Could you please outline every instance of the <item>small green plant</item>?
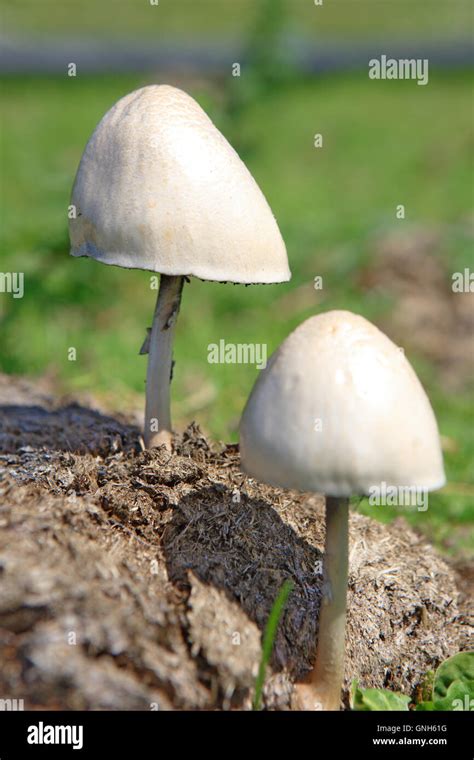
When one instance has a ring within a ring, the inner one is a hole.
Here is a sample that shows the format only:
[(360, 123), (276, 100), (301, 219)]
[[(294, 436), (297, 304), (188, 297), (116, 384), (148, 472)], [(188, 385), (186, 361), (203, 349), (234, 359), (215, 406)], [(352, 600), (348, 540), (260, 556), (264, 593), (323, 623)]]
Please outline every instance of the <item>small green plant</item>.
[[(428, 674), (422, 691), (422, 701), (411, 707), (417, 711), (474, 711), (474, 652), (461, 652), (449, 658), (440, 665), (434, 675)], [(359, 711), (408, 711), (411, 700), (409, 696), (383, 689), (359, 689), (357, 682), (353, 680), (350, 699), (351, 709)], [(431, 691), (431, 700), (427, 686), (428, 682), (432, 682)]]
[(434, 682), (435, 675), (435, 671), (429, 670), (423, 676), (420, 683), (417, 688), (415, 696), (415, 703), (419, 703), (431, 700)]
[(410, 697), (398, 692), (393, 692), (389, 690), (371, 688), (363, 689), (359, 688), (357, 682), (353, 680), (351, 692), (351, 709), (359, 711), (408, 711), (409, 707)]
[(285, 606), (289, 596), (293, 588), (293, 583), (287, 579), (282, 586), (274, 602), (266, 625), (263, 639), (262, 652), (259, 668), (255, 684), (255, 691), (252, 705), (252, 709), (256, 711), (261, 710), (261, 701), (266, 671), (273, 649), (274, 642), (279, 623)]
[(450, 657), (439, 666), (435, 674), (431, 700), (419, 703), (416, 707), (417, 711), (435, 710), (450, 711), (474, 710), (474, 652), (463, 652)]

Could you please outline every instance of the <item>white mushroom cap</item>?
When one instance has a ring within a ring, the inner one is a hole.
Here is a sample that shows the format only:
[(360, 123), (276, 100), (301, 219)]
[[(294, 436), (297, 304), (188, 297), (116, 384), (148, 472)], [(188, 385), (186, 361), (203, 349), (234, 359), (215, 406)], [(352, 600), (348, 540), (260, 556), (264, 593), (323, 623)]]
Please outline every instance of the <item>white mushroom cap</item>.
[(282, 343), (258, 378), (245, 408), (240, 427), (240, 448), (243, 470), (255, 478), (280, 487), (319, 492), (333, 496), (368, 494), (373, 487), (390, 486), (431, 490), (441, 487), (445, 481), (438, 429), (431, 405), (414, 371), (401, 350), (373, 325), (362, 317), (345, 311), (333, 311), (310, 318), (302, 324)]
[(266, 283), (287, 281), (291, 277), (284, 243), (268, 203), (244, 163), (196, 102), (181, 90), (165, 85), (144, 87), (120, 99), (106, 114), (96, 128), (86, 147), (77, 173), (71, 202), (76, 208), (76, 219), (70, 219), (71, 254), (75, 256), (90, 256), (102, 262), (128, 268), (146, 269), (168, 275), (193, 275), (201, 279), (242, 283)]

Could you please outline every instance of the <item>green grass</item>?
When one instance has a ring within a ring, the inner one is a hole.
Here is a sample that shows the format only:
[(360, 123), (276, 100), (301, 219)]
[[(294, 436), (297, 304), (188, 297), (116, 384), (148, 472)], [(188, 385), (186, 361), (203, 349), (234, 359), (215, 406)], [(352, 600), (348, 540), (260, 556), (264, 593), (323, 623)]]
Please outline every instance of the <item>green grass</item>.
[[(376, 322), (389, 317), (393, 300), (371, 291), (361, 292), (356, 282), (361, 267), (371, 263), (374, 237), (410, 224), (463, 227), (472, 208), (471, 178), (472, 160), (470, 81), (466, 73), (441, 74), (432, 70), (428, 88), (412, 82), (372, 82), (362, 75), (301, 79), (264, 91), (259, 98), (243, 97), (244, 106), (229, 112), (227, 94), (216, 86), (190, 85), (190, 89), (239, 151), (266, 194), (286, 239), (293, 276), (291, 284), (245, 287), (193, 281), (185, 287), (175, 346), (174, 415), (179, 428), (195, 417), (215, 438), (235, 440), (239, 416), (256, 376), (256, 369), (245, 365), (208, 365), (207, 344), (217, 342), (267, 342), (269, 354), (300, 321), (316, 312), (340, 307), (354, 310)], [(89, 391), (123, 412), (142, 404), (146, 358), (137, 354), (151, 320), (156, 293), (150, 290), (148, 273), (127, 271), (68, 256), (67, 209), (72, 182), (82, 150), (97, 121), (119, 96), (146, 83), (143, 77), (80, 77), (66, 78), (15, 77), (2, 80), (2, 212), (1, 271), (25, 271), (25, 297), (19, 301), (0, 294), (1, 367), (5, 372), (37, 375), (48, 371), (64, 391)], [(450, 395), (442, 388), (435, 370), (420, 357), (410, 355), (434, 404), (442, 434), (454, 439), (458, 451), (445, 454), (449, 481), (472, 486), (474, 410), (468, 391)], [(429, 512), (408, 514), (408, 518), (446, 551), (457, 552), (472, 548), (473, 497), (464, 486), (431, 495)], [(444, 255), (449, 272), (471, 266), (467, 245), (455, 236)], [(323, 292), (312, 291), (311, 284), (315, 275), (324, 276)], [(407, 221), (395, 220), (395, 206), (406, 204)], [(383, 519), (392, 519), (393, 510), (380, 514), (363, 503), (359, 507)], [(227, 81), (227, 89), (247, 87), (244, 77)], [(312, 147), (316, 131), (324, 135), (324, 149)], [(69, 362), (66, 352), (71, 345), (77, 348), (77, 362)]]
[(266, 671), (272, 655), (275, 640), (279, 624), (287, 601), (293, 587), (293, 583), (287, 579), (283, 584), (272, 606), (263, 637), (261, 659), (255, 684), (255, 688), (252, 709), (256, 711), (260, 710)]
[[(216, 34), (237, 37), (244, 35), (253, 27), (262, 4), (254, 0), (159, 0), (158, 5), (152, 6), (148, 0), (55, 0), (2, 0), (2, 25), (8, 32), (33, 36), (41, 35), (88, 36), (111, 38), (119, 36), (157, 38), (207, 36)], [(321, 7), (314, 6), (314, 0), (284, 0), (281, 5), (288, 31), (307, 35), (311, 38), (328, 38), (347, 39), (375, 37), (389, 38), (428, 38), (441, 39), (468, 35), (469, 26), (472, 22), (472, 7), (469, 0), (351, 0), (325, 1)], [(277, 0), (267, 1), (268, 12), (274, 15)]]

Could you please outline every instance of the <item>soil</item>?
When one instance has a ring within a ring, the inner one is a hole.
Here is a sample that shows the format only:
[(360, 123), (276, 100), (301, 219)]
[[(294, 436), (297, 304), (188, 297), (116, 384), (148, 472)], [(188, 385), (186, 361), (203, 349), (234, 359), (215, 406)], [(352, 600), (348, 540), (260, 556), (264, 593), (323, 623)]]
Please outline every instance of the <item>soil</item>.
[[(173, 456), (162, 449), (142, 451), (139, 431), (126, 417), (109, 417), (97, 409), (47, 396), (38, 384), (0, 375), (0, 695), (24, 700), (27, 709), (249, 709), (261, 650), (261, 637), (271, 606), (285, 578), (295, 584), (281, 620), (264, 693), (264, 708), (288, 709), (293, 682), (307, 673), (314, 658), (322, 580), (319, 570), (324, 542), (324, 498), (280, 490), (254, 482), (240, 472), (237, 445), (212, 445), (194, 424), (177, 437)], [(351, 680), (356, 677), (362, 686), (387, 687), (413, 695), (426, 672), (468, 644), (474, 630), (467, 616), (472, 567), (452, 568), (400, 517), (387, 526), (352, 511), (350, 523), (350, 567), (344, 705)]]

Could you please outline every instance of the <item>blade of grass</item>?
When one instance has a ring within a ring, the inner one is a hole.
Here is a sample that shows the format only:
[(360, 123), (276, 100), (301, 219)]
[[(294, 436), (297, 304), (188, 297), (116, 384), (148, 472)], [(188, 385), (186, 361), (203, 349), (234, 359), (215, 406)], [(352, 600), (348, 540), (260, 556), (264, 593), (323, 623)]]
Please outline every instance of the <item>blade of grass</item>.
[(266, 671), (273, 649), (274, 642), (279, 623), (287, 600), (293, 588), (293, 584), (290, 580), (286, 580), (282, 586), (273, 604), (265, 629), (262, 648), (262, 654), (258, 673), (255, 684), (255, 692), (252, 707), (253, 710), (261, 710), (261, 701)]

